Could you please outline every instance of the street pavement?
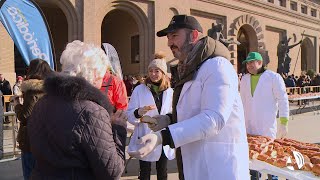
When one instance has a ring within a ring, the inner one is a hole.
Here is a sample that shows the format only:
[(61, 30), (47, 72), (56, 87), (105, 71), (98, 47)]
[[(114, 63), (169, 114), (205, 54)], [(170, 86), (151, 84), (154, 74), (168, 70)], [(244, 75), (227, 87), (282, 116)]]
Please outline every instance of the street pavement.
[[(295, 102), (290, 104), (290, 108), (293, 115), (291, 117), (289, 123), (289, 132), (287, 137), (304, 142), (316, 143), (320, 143), (320, 101), (315, 103), (309, 105), (315, 105), (319, 110), (310, 112), (306, 112), (312, 110), (307, 108), (303, 110), (301, 114), (296, 114), (296, 110), (298, 107)], [(0, 161), (0, 180), (22, 180), (23, 178), (21, 164), (21, 160), (19, 159), (19, 155), (17, 155), (18, 159), (13, 159), (12, 152), (12, 128), (5, 126), (4, 129), (4, 146), (5, 158)], [(128, 164), (127, 168), (127, 172), (124, 172), (121, 178), (123, 180), (132, 180), (138, 178), (139, 168), (139, 163), (137, 159), (132, 159)], [(176, 160), (168, 161), (168, 180), (178, 180), (178, 176), (176, 164)], [(152, 175), (151, 180), (155, 180), (158, 178), (156, 176), (155, 163), (152, 163)], [(266, 179), (266, 175), (264, 174), (262, 179)], [(284, 180), (286, 178), (279, 178), (280, 180)]]

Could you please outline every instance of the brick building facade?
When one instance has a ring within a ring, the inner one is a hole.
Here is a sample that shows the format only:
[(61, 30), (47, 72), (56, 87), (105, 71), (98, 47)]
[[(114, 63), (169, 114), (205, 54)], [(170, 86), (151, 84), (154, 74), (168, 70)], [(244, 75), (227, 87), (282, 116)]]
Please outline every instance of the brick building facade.
[[(142, 74), (146, 73), (147, 66), (155, 51), (165, 51), (169, 63), (175, 63), (165, 38), (157, 38), (155, 33), (167, 26), (173, 15), (178, 14), (186, 14), (195, 16), (204, 28), (204, 34), (208, 34), (214, 25), (223, 23), (224, 27), (222, 33), (226, 39), (240, 41), (241, 45), (232, 44), (228, 47), (232, 57), (231, 61), (237, 71), (241, 71), (241, 63), (249, 51), (258, 51), (263, 53), (269, 70), (277, 71), (278, 65), (277, 49), (282, 38), (286, 36), (291, 38), (290, 45), (303, 40), (301, 46), (294, 47), (289, 52), (291, 59), (290, 72), (300, 76), (301, 71), (311, 69), (319, 73), (320, 61), (319, 55), (320, 48), (319, 43), (320, 21), (320, 0), (177, 0), (173, 1), (159, 0), (44, 0), (36, 0), (46, 16), (53, 38), (58, 62), (62, 51), (67, 43), (76, 39), (97, 44), (108, 42), (115, 46), (119, 54), (124, 74)], [(1, 24), (0, 27), (0, 72), (6, 75), (13, 85), (15, 74), (23, 74), (25, 68), (21, 66), (21, 58), (15, 49), (12, 40)]]

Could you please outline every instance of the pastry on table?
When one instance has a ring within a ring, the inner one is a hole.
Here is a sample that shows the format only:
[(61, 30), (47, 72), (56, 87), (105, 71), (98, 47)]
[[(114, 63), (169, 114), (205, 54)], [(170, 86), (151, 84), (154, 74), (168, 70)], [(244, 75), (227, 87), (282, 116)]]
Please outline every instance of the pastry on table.
[(320, 176), (320, 164), (314, 164), (312, 168), (312, 171), (315, 175)]

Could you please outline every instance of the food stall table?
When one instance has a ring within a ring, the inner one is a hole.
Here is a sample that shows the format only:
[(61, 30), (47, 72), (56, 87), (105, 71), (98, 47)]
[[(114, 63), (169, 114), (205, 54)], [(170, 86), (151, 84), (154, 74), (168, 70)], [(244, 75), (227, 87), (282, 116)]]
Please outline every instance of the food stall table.
[(256, 159), (251, 159), (249, 164), (249, 168), (252, 170), (255, 170), (260, 172), (261, 173), (265, 173), (275, 175), (281, 177), (283, 177), (290, 180), (320, 180), (320, 176), (315, 176), (312, 172), (299, 170), (291, 170), (288, 168), (280, 168), (267, 163)]

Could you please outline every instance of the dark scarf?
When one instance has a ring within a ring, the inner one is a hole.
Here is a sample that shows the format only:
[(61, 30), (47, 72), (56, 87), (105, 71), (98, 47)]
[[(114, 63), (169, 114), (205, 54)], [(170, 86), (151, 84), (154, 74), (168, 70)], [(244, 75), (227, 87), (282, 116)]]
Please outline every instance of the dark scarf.
[[(176, 107), (182, 90), (184, 84), (189, 81), (193, 80), (197, 71), (206, 60), (217, 56), (221, 56), (230, 59), (230, 53), (226, 47), (221, 43), (209, 37), (205, 37), (200, 39), (197, 44), (193, 47), (192, 51), (189, 53), (185, 64), (181, 63), (171, 68), (173, 79), (175, 83), (172, 106), (173, 107), (172, 112), (172, 123), (177, 123), (177, 111)], [(176, 155), (179, 174), (179, 178), (180, 180), (184, 179), (181, 152), (180, 148), (177, 148)]]

